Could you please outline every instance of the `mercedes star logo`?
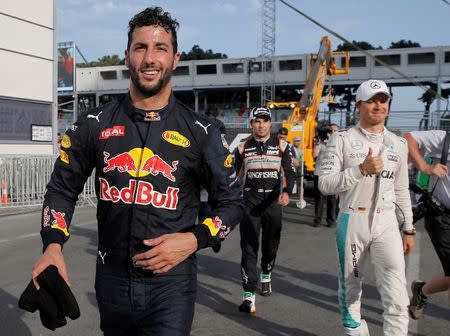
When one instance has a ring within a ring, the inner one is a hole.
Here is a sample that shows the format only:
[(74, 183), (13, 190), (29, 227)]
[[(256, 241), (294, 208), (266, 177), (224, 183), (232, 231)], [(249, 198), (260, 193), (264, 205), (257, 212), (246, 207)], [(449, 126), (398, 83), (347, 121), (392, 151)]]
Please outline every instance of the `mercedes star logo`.
[(373, 89), (380, 89), (381, 87), (381, 85), (377, 82), (371, 82), (370, 87)]

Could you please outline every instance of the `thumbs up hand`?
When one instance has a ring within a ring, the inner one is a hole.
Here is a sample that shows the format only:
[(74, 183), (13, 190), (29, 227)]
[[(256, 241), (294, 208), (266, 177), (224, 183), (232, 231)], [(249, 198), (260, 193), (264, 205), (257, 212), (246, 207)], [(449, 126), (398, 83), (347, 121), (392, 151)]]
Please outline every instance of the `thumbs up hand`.
[(360, 164), (360, 168), (361, 172), (365, 175), (379, 174), (383, 169), (383, 164), (382, 160), (380, 156), (373, 156), (372, 148), (370, 147), (367, 155), (364, 161)]

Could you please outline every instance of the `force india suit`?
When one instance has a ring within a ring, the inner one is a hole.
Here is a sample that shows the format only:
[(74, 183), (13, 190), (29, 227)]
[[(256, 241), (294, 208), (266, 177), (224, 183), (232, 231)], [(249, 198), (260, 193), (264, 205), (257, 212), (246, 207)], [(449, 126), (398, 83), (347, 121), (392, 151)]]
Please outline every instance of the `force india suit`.
[[(134, 108), (128, 94), (121, 99), (84, 113), (62, 139), (60, 155), (56, 162), (44, 201), (41, 234), (45, 248), (51, 243), (63, 244), (69, 237), (69, 227), (77, 197), (95, 167), (95, 187), (98, 200), (97, 216), (98, 224), (98, 256), (95, 288), (101, 317), (101, 329), (108, 335), (130, 335), (129, 328), (149, 329), (157, 335), (188, 335), (194, 312), (197, 266), (194, 254), (166, 273), (157, 275), (133, 266), (132, 261), (133, 256), (150, 248), (143, 245), (143, 240), (169, 233), (182, 232), (191, 232), (196, 236), (199, 249), (212, 246), (224, 238), (239, 221), (242, 213), (242, 201), (240, 186), (237, 182), (232, 162), (233, 158), (217, 127), (211, 124), (207, 117), (194, 112), (171, 96), (167, 106), (158, 111), (146, 111)], [(199, 225), (195, 225), (199, 204), (200, 187), (205, 187), (209, 194), (212, 207), (212, 216)], [(133, 326), (134, 321), (139, 321), (139, 326)]]
[[(407, 156), (408, 152), (406, 141), (385, 129), (381, 134), (369, 134), (358, 125), (348, 130), (338, 132), (331, 137), (321, 164), (321, 175), (319, 179), (319, 187), (322, 193), (329, 195), (339, 193), (340, 201), (340, 212), (337, 226), (336, 237), (339, 266), (339, 286), (338, 293), (340, 309), (343, 316), (343, 323), (349, 335), (356, 331), (361, 319), (360, 315), (362, 274), (361, 266), (368, 255), (375, 269), (377, 286), (380, 293), (384, 310), (384, 335), (407, 336), (408, 318), (407, 307), (409, 303), (406, 286), (405, 267), (401, 235), (399, 231), (399, 221), (403, 226), (403, 231), (412, 229), (412, 215), (408, 184)], [(374, 156), (381, 156), (383, 163), (383, 169), (379, 176), (363, 176), (359, 168), (371, 147)]]
[[(253, 137), (240, 143), (235, 154), (235, 164), (238, 175), (243, 180), (244, 190), (244, 215), (240, 225), (242, 257), (241, 262), (241, 274), (243, 287), (245, 291), (255, 292), (258, 283), (257, 264), (257, 258), (259, 247), (259, 236), (262, 229), (262, 249), (261, 268), (263, 274), (270, 274), (274, 266), (280, 239), (282, 223), (282, 209), (278, 202), (278, 198), (281, 193), (280, 189), (282, 184), (282, 192), (286, 192), (291, 196), (294, 180), (295, 169), (292, 162), (289, 144), (273, 135), (266, 142), (258, 141)], [(280, 180), (283, 173), (283, 180)]]

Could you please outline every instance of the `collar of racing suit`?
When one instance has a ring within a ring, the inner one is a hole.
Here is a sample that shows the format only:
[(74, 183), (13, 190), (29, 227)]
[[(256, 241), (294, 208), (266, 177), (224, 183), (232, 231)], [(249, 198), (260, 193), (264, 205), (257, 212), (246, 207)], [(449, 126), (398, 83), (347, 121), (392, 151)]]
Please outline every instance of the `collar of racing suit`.
[(359, 129), (362, 134), (370, 141), (374, 143), (382, 143), (387, 132), (386, 128), (383, 125), (383, 129), (382, 132), (378, 133), (371, 133), (367, 131), (360, 126), (360, 123), (357, 124), (357, 129)]
[(134, 107), (129, 93), (126, 94), (123, 101), (126, 108), (124, 110), (125, 112), (133, 121), (142, 122), (160, 121), (161, 120), (166, 119), (172, 108), (175, 103), (175, 98), (172, 91), (169, 97), (168, 104), (162, 108), (157, 110), (144, 110)]

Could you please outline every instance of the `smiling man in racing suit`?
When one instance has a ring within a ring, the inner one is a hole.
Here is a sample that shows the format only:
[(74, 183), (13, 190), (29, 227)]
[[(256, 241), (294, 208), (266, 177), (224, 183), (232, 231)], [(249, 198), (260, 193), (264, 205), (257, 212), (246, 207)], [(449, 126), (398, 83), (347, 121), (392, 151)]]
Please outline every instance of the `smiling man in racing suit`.
[[(232, 164), (232, 158), (219, 130), (206, 116), (196, 113), (175, 99), (172, 93), (171, 74), (176, 67), (180, 55), (177, 51), (176, 30), (179, 24), (158, 6), (140, 12), (130, 21), (128, 46), (125, 55), (131, 77), (129, 94), (120, 99), (82, 114), (72, 128), (65, 134), (44, 201), (41, 234), (45, 252), (35, 265), (32, 274), (33, 280), (50, 264), (56, 265), (64, 279), (69, 281), (61, 248), (69, 237), (69, 228), (76, 202), (85, 182), (95, 167), (95, 184), (98, 201), (98, 251), (95, 286), (100, 315), (100, 326), (105, 335), (133, 336), (138, 335), (189, 335), (193, 319), (197, 281), (196, 250), (214, 245), (226, 236), (240, 220), (242, 213), (241, 191)], [(195, 225), (199, 204), (200, 187), (205, 187), (209, 194), (213, 214), (199, 225)]]
[(272, 290), (271, 283), (271, 273), (273, 269), (280, 239), (282, 212), (281, 207), (289, 204), (289, 198), (292, 192), (295, 175), (295, 170), (292, 160), (291, 151), (288, 143), (270, 134), (271, 124), (271, 111), (264, 107), (256, 107), (250, 111), (250, 123), (253, 133), (251, 138), (239, 144), (238, 148), (235, 154), (237, 175), (244, 180), (244, 215), (240, 224), (241, 244), (242, 253), (241, 266), (242, 285), (244, 290), (243, 301), (239, 308), (241, 312), (252, 313), (256, 312), (255, 303), (255, 291), (258, 285), (257, 264), (257, 258), (259, 247), (259, 235), (262, 230), (261, 247), (262, 252), (261, 265), (261, 294), (266, 296), (271, 294)]
[[(370, 258), (375, 270), (377, 286), (381, 296), (384, 322), (383, 327), (385, 336), (406, 336), (408, 332), (408, 296), (406, 286), (404, 254), (412, 252), (414, 245), (414, 231), (408, 184), (408, 148), (405, 140), (388, 131), (384, 126), (384, 121), (388, 114), (390, 93), (385, 83), (378, 80), (369, 80), (360, 85), (356, 94), (357, 105), (360, 115), (359, 125), (332, 135), (321, 163), (321, 175), (319, 179), (319, 188), (325, 195), (340, 194), (340, 211), (336, 233), (339, 267), (339, 288), (338, 293), (340, 310), (343, 316), (343, 324), (348, 335), (369, 335), (367, 324), (361, 318), (360, 311), (362, 288), (362, 266), (366, 258)], [(403, 243), (399, 227), (399, 223), (403, 231)]]

